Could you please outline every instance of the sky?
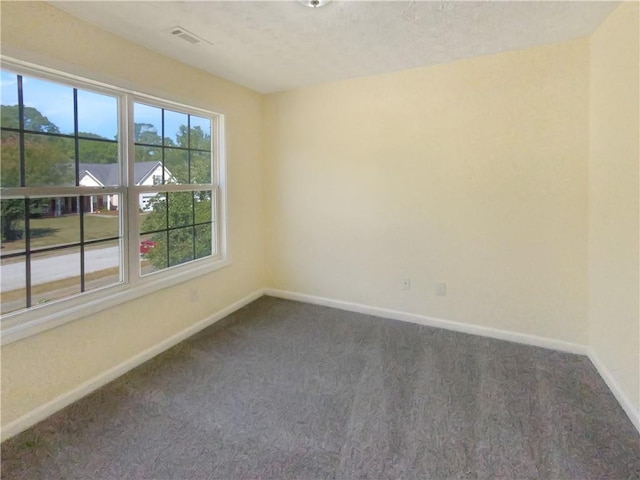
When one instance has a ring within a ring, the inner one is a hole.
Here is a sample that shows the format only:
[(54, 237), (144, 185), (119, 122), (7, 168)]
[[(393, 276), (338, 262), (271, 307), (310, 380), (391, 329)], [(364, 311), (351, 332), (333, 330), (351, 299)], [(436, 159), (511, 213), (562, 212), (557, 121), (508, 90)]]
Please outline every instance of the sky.
[[(25, 106), (35, 108), (59, 128), (61, 133), (73, 134), (73, 88), (52, 82), (31, 77), (23, 76), (23, 97)], [(79, 131), (94, 133), (113, 140), (117, 134), (118, 125), (117, 118), (117, 97), (78, 89), (78, 117)], [(17, 78), (15, 73), (0, 70), (0, 93), (2, 105), (18, 105)], [(161, 131), (161, 108), (135, 103), (134, 108), (134, 121), (138, 123), (149, 123), (155, 126), (159, 135)], [(187, 125), (187, 115), (165, 110), (165, 137), (175, 138), (180, 125)], [(209, 119), (191, 116), (191, 127), (200, 126), (209, 133)]]

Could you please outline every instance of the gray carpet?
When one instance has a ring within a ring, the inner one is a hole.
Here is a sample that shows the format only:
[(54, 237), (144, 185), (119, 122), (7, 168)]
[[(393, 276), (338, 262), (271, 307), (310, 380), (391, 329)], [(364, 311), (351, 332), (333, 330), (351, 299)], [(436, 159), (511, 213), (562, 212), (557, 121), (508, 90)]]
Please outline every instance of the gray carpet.
[(351, 479), (484, 478), (601, 479), (640, 478), (640, 437), (587, 358), (552, 351), (278, 299), (264, 297), (2, 445), (2, 479), (122, 479), (126, 478), (185, 479)]

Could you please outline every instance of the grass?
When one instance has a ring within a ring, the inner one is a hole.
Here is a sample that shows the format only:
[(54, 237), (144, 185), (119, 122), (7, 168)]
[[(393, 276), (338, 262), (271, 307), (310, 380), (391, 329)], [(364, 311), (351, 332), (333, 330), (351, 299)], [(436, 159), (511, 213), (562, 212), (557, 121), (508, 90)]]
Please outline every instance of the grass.
[[(30, 218), (31, 247), (35, 248), (79, 242), (80, 238), (80, 216), (75, 214), (56, 217), (36, 218)], [(84, 220), (85, 240), (90, 240), (102, 238), (117, 237), (119, 233), (119, 225), (117, 217), (86, 214)], [(3, 242), (2, 246), (5, 251), (20, 249), (24, 249), (24, 237), (23, 239), (10, 242)]]
[[(58, 290), (69, 287), (79, 286), (80, 282), (79, 277), (77, 276), (55, 281), (34, 285), (32, 286), (31, 290), (32, 296), (43, 294), (51, 293)], [(85, 282), (93, 281), (110, 276), (114, 276), (119, 274), (119, 267), (110, 268), (85, 274)], [(2, 293), (2, 303), (13, 301), (25, 299), (25, 289), (23, 288)]]
[[(57, 245), (63, 245), (80, 241), (80, 224), (78, 215), (73, 214), (57, 217), (35, 218), (30, 219), (31, 241), (31, 248), (36, 248)], [(117, 215), (84, 214), (84, 223), (85, 240), (94, 240), (119, 236), (119, 223)], [(24, 249), (24, 239), (8, 242), (2, 241), (2, 249), (4, 253)], [(147, 215), (142, 213), (140, 221)]]

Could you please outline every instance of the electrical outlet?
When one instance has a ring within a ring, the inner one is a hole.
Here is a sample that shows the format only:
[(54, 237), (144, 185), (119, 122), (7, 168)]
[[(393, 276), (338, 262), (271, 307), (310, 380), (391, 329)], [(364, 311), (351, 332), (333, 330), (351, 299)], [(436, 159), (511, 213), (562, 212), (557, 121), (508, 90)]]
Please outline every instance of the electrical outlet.
[(190, 291), (190, 298), (191, 302), (194, 302), (198, 300), (199, 298), (199, 292), (197, 288), (192, 288)]
[(447, 287), (446, 283), (442, 282), (438, 282), (440, 283), (436, 283), (436, 295), (439, 296), (446, 296), (447, 294)]
[(404, 291), (410, 290), (411, 288), (411, 280), (407, 278), (400, 280), (400, 289)]

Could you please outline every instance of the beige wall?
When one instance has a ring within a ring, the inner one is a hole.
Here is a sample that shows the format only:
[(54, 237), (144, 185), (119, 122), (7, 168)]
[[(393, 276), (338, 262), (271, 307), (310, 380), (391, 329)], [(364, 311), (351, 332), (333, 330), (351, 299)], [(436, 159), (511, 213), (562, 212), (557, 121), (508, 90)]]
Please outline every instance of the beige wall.
[[(214, 77), (127, 42), (80, 21), (46, 4), (27, 2), (1, 2), (3, 54), (16, 53), (55, 66), (62, 62), (79, 74), (99, 75), (101, 79), (196, 106), (225, 113), (228, 127), (228, 157), (229, 243), (233, 264), (221, 270), (165, 291), (160, 292), (9, 345), (2, 348), (2, 426), (7, 423), (180, 331), (220, 309), (264, 286), (261, 199), (262, 140), (261, 121), (262, 97), (251, 91)], [(199, 301), (190, 302), (190, 288), (199, 288)]]
[(639, 102), (639, 3), (626, 3), (617, 8), (591, 37), (590, 100), (589, 227), (589, 331), (590, 345), (599, 359), (608, 369), (637, 412), (640, 412), (640, 392), (639, 243), (639, 202), (640, 198), (639, 183)]
[[(265, 102), (265, 187), (267, 214), (266, 230), (269, 285), (276, 288), (585, 344), (587, 340), (587, 261), (588, 39), (571, 42), (270, 95)], [(448, 296), (435, 296), (435, 282), (447, 282)], [(400, 291), (401, 278), (411, 278), (411, 291)]]

